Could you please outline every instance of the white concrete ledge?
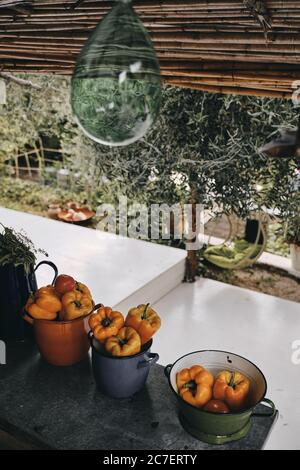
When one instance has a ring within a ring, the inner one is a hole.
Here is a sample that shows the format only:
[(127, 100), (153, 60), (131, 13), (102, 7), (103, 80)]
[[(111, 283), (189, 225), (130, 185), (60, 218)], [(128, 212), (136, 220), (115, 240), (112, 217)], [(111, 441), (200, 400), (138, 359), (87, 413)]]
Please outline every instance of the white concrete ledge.
[[(107, 305), (116, 306), (127, 308), (134, 306), (137, 302), (155, 302), (181, 282), (184, 276), (186, 251), (161, 245), (124, 237), (100, 231), (60, 222), (37, 216), (7, 209), (0, 207), (0, 220), (3, 224), (19, 230), (24, 229), (37, 247), (45, 249), (49, 255), (49, 259), (56, 264), (60, 272), (72, 275), (89, 286), (97, 303), (101, 302)], [(38, 285), (45, 285), (50, 283), (52, 279), (51, 269), (47, 267), (42, 267), (37, 271)]]

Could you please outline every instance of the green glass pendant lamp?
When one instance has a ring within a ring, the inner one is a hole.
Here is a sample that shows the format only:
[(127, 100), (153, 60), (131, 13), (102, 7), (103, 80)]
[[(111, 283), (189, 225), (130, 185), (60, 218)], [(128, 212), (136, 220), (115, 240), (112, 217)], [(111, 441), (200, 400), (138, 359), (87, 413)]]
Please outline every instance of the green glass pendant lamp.
[(149, 35), (143, 24), (134, 11), (130, 0), (116, 0), (116, 4), (112, 9), (102, 20), (91, 34), (78, 56), (71, 84), (71, 104), (77, 122), (86, 135), (98, 143), (111, 146), (126, 146), (142, 138), (150, 128), (158, 116), (161, 102), (161, 81), (159, 64)]

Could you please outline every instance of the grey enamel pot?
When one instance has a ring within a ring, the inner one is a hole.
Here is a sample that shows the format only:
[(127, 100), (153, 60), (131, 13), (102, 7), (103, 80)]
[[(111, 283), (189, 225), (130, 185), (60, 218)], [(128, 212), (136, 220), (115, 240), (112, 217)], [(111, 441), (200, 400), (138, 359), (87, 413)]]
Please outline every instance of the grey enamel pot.
[[(222, 444), (241, 439), (246, 436), (250, 429), (252, 419), (271, 417), (275, 415), (276, 409), (272, 401), (266, 398), (267, 386), (266, 380), (263, 374), (258, 367), (248, 360), (238, 355), (228, 352), (213, 350), (204, 350), (190, 353), (180, 358), (173, 364), (165, 366), (165, 373), (168, 378), (170, 387), (177, 397), (179, 406), (179, 415), (180, 421), (185, 430), (195, 437), (202, 441), (212, 444)], [(239, 371), (250, 379), (251, 383), (249, 395), (249, 402), (246, 409), (238, 413), (216, 414), (199, 409), (189, 404), (182, 399), (177, 392), (176, 379), (176, 374), (184, 368), (189, 368), (194, 365), (201, 365), (210, 371), (214, 375), (223, 370), (235, 371)], [(271, 409), (263, 413), (256, 412), (255, 407), (260, 403), (266, 403)]]
[(141, 390), (145, 385), (150, 369), (151, 365), (155, 364), (159, 359), (159, 355), (155, 353), (151, 353), (152, 339), (142, 347), (141, 352), (133, 356), (125, 357), (113, 357), (107, 354), (101, 344), (89, 333), (92, 349), (92, 367), (95, 380), (98, 389), (103, 393), (114, 398), (129, 398)]

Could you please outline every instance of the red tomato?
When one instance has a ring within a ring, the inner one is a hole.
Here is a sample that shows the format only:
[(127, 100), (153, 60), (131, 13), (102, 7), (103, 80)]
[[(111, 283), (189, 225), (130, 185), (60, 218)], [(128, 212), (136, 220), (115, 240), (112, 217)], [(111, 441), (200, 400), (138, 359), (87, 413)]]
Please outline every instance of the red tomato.
[(213, 399), (214, 400), (211, 400), (205, 405), (203, 409), (206, 411), (213, 413), (217, 413), (222, 414), (229, 413), (230, 411), (229, 407), (222, 401)]
[(73, 277), (66, 275), (62, 274), (57, 277), (54, 285), (55, 289), (58, 293), (62, 295), (72, 290), (76, 287), (76, 282)]

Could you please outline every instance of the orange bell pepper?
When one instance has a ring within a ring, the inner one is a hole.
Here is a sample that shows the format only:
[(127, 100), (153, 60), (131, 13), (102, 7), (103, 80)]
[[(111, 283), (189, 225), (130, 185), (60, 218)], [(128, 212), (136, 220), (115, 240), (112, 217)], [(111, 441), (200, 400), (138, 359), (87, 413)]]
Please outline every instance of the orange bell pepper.
[(88, 287), (84, 284), (80, 282), (76, 282), (76, 285), (74, 290), (80, 292), (82, 294), (89, 296), (91, 299), (92, 297), (92, 295)]
[(247, 404), (247, 400), (249, 392), (250, 386), (250, 380), (239, 372), (223, 371), (217, 375), (214, 385), (213, 390), (213, 395), (215, 399), (224, 401), (229, 407), (231, 411), (237, 412), (243, 409)]
[(123, 314), (117, 311), (113, 311), (111, 307), (100, 307), (97, 311), (97, 313), (91, 315), (89, 319), (89, 325), (92, 331), (94, 336), (98, 341), (103, 342), (111, 336), (117, 335), (118, 331), (124, 326), (124, 319)]
[(42, 295), (47, 294), (55, 296), (59, 298), (60, 297), (56, 291), (54, 287), (54, 286), (49, 285), (49, 286), (42, 287), (37, 290), (35, 294), (35, 296), (39, 296)]
[(36, 305), (41, 308), (50, 312), (55, 313), (59, 312), (62, 306), (60, 299), (56, 296), (49, 294), (41, 294), (43, 295), (38, 295), (35, 300)]
[(129, 327), (124, 327), (119, 330), (118, 334), (110, 337), (106, 340), (105, 345), (105, 350), (113, 356), (121, 357), (128, 356), (132, 356), (139, 353), (141, 349), (141, 340), (139, 335), (133, 328)]
[(64, 321), (68, 321), (87, 315), (91, 312), (93, 307), (93, 303), (91, 297), (80, 292), (75, 289), (63, 295), (62, 300), (62, 310), (60, 314), (60, 319)]
[(157, 313), (149, 306), (150, 304), (142, 304), (138, 306), (130, 309), (126, 318), (125, 323), (126, 326), (134, 328), (139, 334), (141, 338), (142, 345), (148, 342), (151, 338), (161, 326), (161, 320)]
[(59, 298), (52, 290), (51, 286), (45, 287), (38, 290), (35, 295), (29, 298), (26, 304), (25, 309), (33, 318), (37, 319), (54, 320), (57, 316), (57, 314), (60, 310), (62, 306), (61, 302)]
[(201, 366), (195, 365), (188, 369), (184, 369), (177, 373), (176, 380), (178, 392), (183, 399), (188, 403), (198, 408), (201, 408), (212, 399), (212, 389), (214, 378), (212, 374), (207, 370)]

